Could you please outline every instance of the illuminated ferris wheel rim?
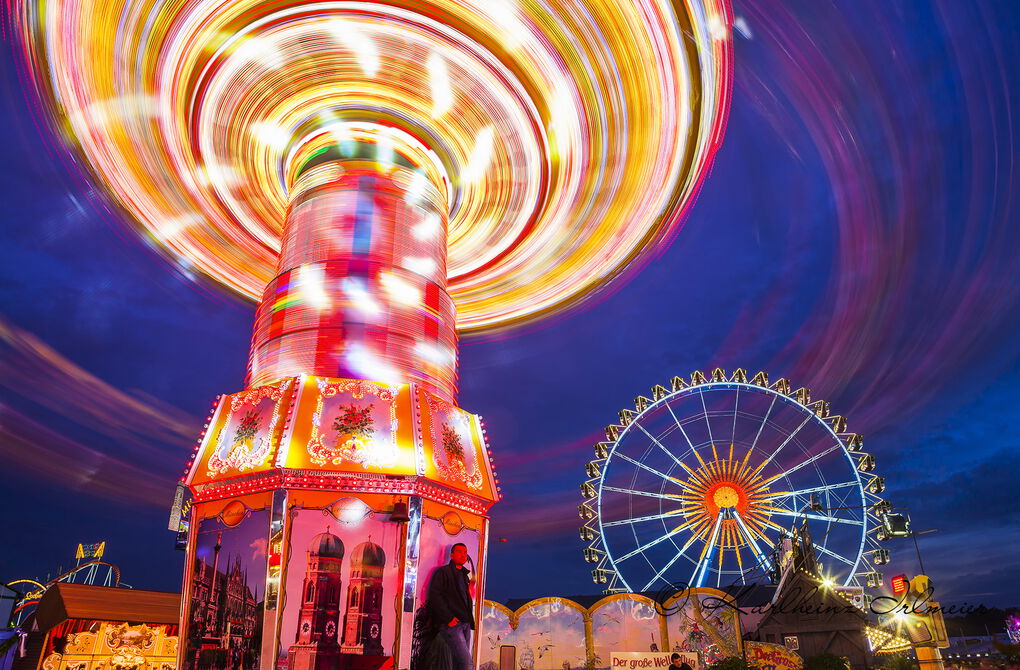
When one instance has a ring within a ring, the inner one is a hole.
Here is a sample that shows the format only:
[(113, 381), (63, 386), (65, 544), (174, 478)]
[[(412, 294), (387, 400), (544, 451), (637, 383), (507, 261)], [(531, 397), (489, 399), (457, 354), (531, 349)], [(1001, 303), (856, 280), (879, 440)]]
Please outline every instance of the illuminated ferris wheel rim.
[[(650, 413), (683, 395), (694, 393), (702, 394), (707, 391), (718, 390), (741, 389), (773, 396), (777, 400), (781, 400), (813, 415), (812, 409), (773, 389), (745, 383), (725, 381), (717, 382), (708, 382), (677, 391), (648, 406), (645, 412)], [(733, 481), (723, 478), (713, 492), (712, 488), (707, 492), (713, 494), (713, 498), (717, 499), (721, 496), (735, 496), (739, 499), (744, 497), (744, 491), (733, 491), (741, 484), (754, 487), (757, 483), (755, 480)], [(719, 504), (720, 509), (717, 514), (712, 516), (712, 520), (725, 521), (725, 510), (733, 507), (738, 532), (744, 535), (745, 542), (748, 535), (753, 536), (749, 529), (755, 519), (745, 519), (738, 508), (738, 504), (728, 506)], [(848, 451), (843, 449), (844, 454), (850, 466), (854, 477), (854, 481), (836, 485), (841, 488), (855, 486), (859, 489), (862, 508), (866, 505), (863, 484), (860, 475)], [(860, 561), (868, 531), (867, 524), (867, 518), (865, 515), (859, 524), (861, 529), (858, 556), (852, 570), (847, 574), (847, 585), (853, 580)], [(607, 467), (615, 454), (617, 447), (627, 436), (632, 427), (639, 425), (639, 415), (630, 424), (626, 425), (615, 442), (605, 462)], [(793, 492), (787, 491), (773, 494), (763, 500), (771, 501), (778, 497), (792, 496), (803, 493), (811, 493), (811, 491), (798, 490)], [(821, 422), (827, 430), (835, 444), (842, 445), (842, 439), (828, 424)], [(690, 445), (691, 452), (697, 456), (697, 448), (708, 446), (716, 453), (717, 447), (713, 442), (696, 445)], [(702, 461), (698, 472), (711, 471), (711, 465), (717, 465), (721, 462), (717, 458), (709, 464)], [(773, 514), (790, 514), (788, 510), (768, 509), (763, 511), (767, 517)], [(699, 533), (697, 528), (693, 529), (695, 537), (704, 537), (709, 535), (709, 528), (705, 527)], [(802, 519), (811, 518), (818, 516), (808, 513), (795, 514)], [(734, 444), (730, 443), (730, 457), (724, 462), (732, 462)], [(768, 483), (778, 480), (777, 476), (764, 481), (766, 492)], [(599, 520), (600, 531), (604, 530), (602, 518), (600, 513)], [(613, 558), (607, 546), (606, 550), (608, 558), (612, 562)], [(600, 483), (599, 509), (601, 512), (601, 504), (602, 496)], [(830, 523), (842, 521), (838, 519), (824, 519)], [(751, 455), (752, 451), (747, 450), (745, 460)], [(753, 533), (760, 537), (764, 538), (764, 533)], [(759, 470), (768, 463), (762, 463), (757, 470)], [(753, 508), (758, 502), (748, 504)], [(680, 515), (690, 518), (686, 512)], [(834, 452), (825, 451), (823, 455)], [(715, 531), (714, 524), (709, 525)], [(717, 531), (710, 534), (717, 535)], [(710, 539), (709, 544), (714, 543)], [(734, 478), (740, 480), (739, 476)], [(760, 494), (766, 496), (770, 494)], [(682, 500), (684, 496), (679, 496)]]
[[(861, 452), (863, 442), (859, 434), (847, 432), (845, 417), (830, 414), (828, 402), (811, 399), (808, 389), (790, 390), (789, 381), (783, 378), (770, 386), (763, 372), (748, 381), (742, 368), (729, 377), (719, 368), (708, 378), (696, 371), (688, 383), (677, 376), (671, 380), (672, 392), (661, 386), (653, 387), (654, 400), (638, 395), (634, 409), (620, 411), (621, 424), (606, 427), (607, 441), (596, 445), (596, 459), (587, 465), (589, 480), (582, 484), (582, 539), (591, 542), (585, 550), (585, 560), (599, 565), (592, 573), (596, 583), (609, 583), (608, 590), (649, 590), (657, 581), (669, 581), (664, 577), (681, 556), (695, 565), (688, 584), (702, 587), (708, 574), (715, 573), (719, 585), (724, 574), (744, 579), (753, 570), (771, 566), (767, 554), (779, 533), (787, 534), (798, 521), (826, 522), (823, 539), (812, 538), (820, 560), (837, 559), (849, 567), (841, 581), (846, 585), (858, 585), (863, 574), (871, 585), (880, 573), (858, 571), (866, 554), (871, 554), (876, 565), (888, 562), (888, 550), (864, 551), (867, 544), (875, 545), (875, 504), (889, 505), (875, 496), (884, 489), (884, 479), (873, 475), (866, 484), (861, 473), (874, 470), (874, 456)], [(765, 459), (750, 460), (755, 449), (767, 454), (757, 443), (779, 400), (804, 415), (804, 421)], [(734, 461), (740, 392), (772, 398), (753, 442)], [(822, 427), (830, 446), (812, 455), (798, 442), (804, 456), (791, 467), (769, 477), (765, 469), (811, 420), (816, 428)], [(639, 554), (654, 569), (645, 552), (667, 540), (678, 552), (649, 580), (631, 584), (621, 563)], [(643, 424), (645, 418), (661, 413), (665, 406), (686, 442), (686, 451), (669, 451)], [(859, 527), (859, 533), (846, 555), (828, 547), (833, 526)], [(829, 484), (818, 463), (838, 451), (851, 476)], [(678, 507), (657, 515), (633, 516), (633, 499), (637, 496), (659, 499), (660, 513), (666, 500), (677, 503)], [(607, 522), (602, 504), (608, 495), (627, 496), (629, 516)], [(614, 460), (628, 463), (633, 470), (630, 488), (606, 486), (606, 478), (614, 467)], [(733, 417), (733, 435), (728, 447), (717, 448), (728, 440), (713, 439), (710, 415)], [(625, 553), (610, 546), (611, 527), (630, 527), (637, 548)], [(715, 391), (735, 392), (734, 409), (709, 411), (703, 395)], [(641, 459), (630, 458), (620, 447), (638, 428), (648, 440)], [(813, 464), (820, 485), (805, 488), (794, 486), (788, 476)], [(671, 407), (699, 394), (703, 409), (680, 420)], [(647, 455), (657, 447), (674, 461), (666, 473), (646, 465)], [(660, 521), (663, 534), (642, 545), (636, 529), (637, 524)], [(641, 469), (660, 479), (659, 491), (633, 490)], [(692, 442), (682, 425), (705, 420), (709, 439)], [(840, 504), (819, 514), (814, 497), (819, 494)], [(740, 551), (745, 546), (758, 562), (751, 570), (744, 568)], [(727, 549), (733, 549), (739, 570), (722, 568)], [(700, 540), (703, 548), (697, 560), (685, 555), (688, 549)], [(791, 517), (790, 527), (783, 527), (771, 521), (773, 515)], [(785, 480), (791, 490), (772, 492), (768, 486)], [(677, 546), (675, 538), (688, 530), (685, 546)], [(798, 498), (813, 505), (811, 510), (798, 508)], [(670, 531), (666, 520), (685, 522)], [(708, 459), (703, 459), (698, 450), (712, 450)], [(665, 492), (670, 483), (679, 487), (676, 493)], [(684, 478), (671, 476), (679, 465)], [(838, 489), (847, 490), (843, 496), (833, 493)], [(728, 458), (720, 458), (719, 451), (728, 452)], [(710, 566), (718, 556), (718, 569)]]
[(43, 14), (32, 0), (15, 0), (13, 7), (36, 85), (96, 178), (133, 219), (146, 238), (191, 274), (202, 274), (247, 297), (256, 299), (274, 273), (290, 181), (301, 168), (300, 156), (324, 133), (342, 135), (347, 124), (375, 123), (383, 145), (406, 135), (432, 152), (424, 171), (439, 175), (453, 209), (449, 231), (449, 292), (457, 304), (457, 328), (463, 332), (486, 330), (538, 318), (577, 302), (673, 238), (721, 143), (732, 85), (729, 0), (594, 0), (581, 12), (568, 0), (545, 2), (440, 0), (385, 3), (342, 1), (258, 3), (254, 0), (204, 0), (147, 13), (128, 0), (118, 0), (99, 16), (78, 0), (55, 0)]

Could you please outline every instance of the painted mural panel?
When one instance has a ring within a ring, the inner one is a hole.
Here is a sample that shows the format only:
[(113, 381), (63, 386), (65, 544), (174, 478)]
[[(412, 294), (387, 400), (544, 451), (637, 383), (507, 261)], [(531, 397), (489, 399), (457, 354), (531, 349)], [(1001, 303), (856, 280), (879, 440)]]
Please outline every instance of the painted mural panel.
[(510, 613), (506, 608), (491, 601), (484, 601), (481, 617), (482, 618), (479, 643), (479, 670), (498, 670), (499, 662), (499, 649), (501, 645), (516, 645), (516, 631), (511, 628)]
[[(721, 591), (703, 588), (686, 591), (668, 600), (662, 605), (640, 595), (623, 594), (606, 597), (591, 607), (592, 637), (585, 641), (584, 622), (585, 610), (572, 600), (557, 598), (544, 598), (529, 602), (513, 613), (495, 601), (485, 601), (479, 659), (479, 670), (495, 670), (498, 666), (500, 645), (516, 646), (517, 667), (521, 670), (556, 670), (585, 667), (586, 643), (594, 655), (595, 668), (611, 668), (613, 653), (630, 658), (662, 658), (657, 655), (676, 651), (695, 670), (729, 656), (740, 656), (742, 652), (738, 615), (731, 598)], [(761, 657), (771, 662), (777, 657), (773, 655)], [(790, 670), (777, 664), (776, 670)]]
[(741, 652), (741, 644), (738, 615), (729, 597), (721, 592), (708, 589), (698, 589), (683, 593), (678, 597), (666, 601), (663, 608), (666, 614), (667, 632), (672, 650), (698, 653), (703, 665), (709, 665), (726, 657), (739, 656)]
[(595, 669), (609, 668), (611, 651), (660, 651), (662, 647), (660, 618), (653, 602), (643, 597), (627, 594), (618, 596), (609, 596), (592, 607), (592, 617), (593, 647), (595, 656)]
[(41, 670), (115, 670), (136, 667), (140, 670), (176, 670), (178, 636), (167, 634), (167, 626), (130, 625), (126, 622), (122, 623), (105, 622), (84, 631), (67, 635), (61, 642), (63, 651), (50, 653), (41, 664)]
[[(253, 670), (259, 666), (267, 567), (267, 552), (269, 528), (268, 496), (255, 501), (251, 499), (235, 500), (221, 506), (216, 515), (200, 520), (195, 531), (196, 550), (188, 593), (189, 605), (186, 626), (186, 647), (183, 654), (181, 670)], [(254, 509), (248, 505), (260, 505), (262, 509)], [(198, 509), (198, 515), (211, 506)]]
[(286, 379), (273, 384), (252, 388), (239, 393), (223, 396), (219, 404), (212, 423), (205, 436), (202, 450), (203, 460), (195, 474), (194, 481), (198, 482), (241, 473), (266, 470), (274, 466), (273, 458), (281, 433), (285, 415), (292, 395), (293, 379)]
[(584, 668), (586, 657), (583, 612), (576, 604), (561, 598), (544, 598), (528, 604), (527, 608), (519, 612), (516, 636), (518, 666), (522, 670), (559, 670)]
[(287, 560), (284, 597), (281, 619), (279, 649), (276, 666), (280, 670), (340, 670), (364, 662), (374, 662), (381, 666), (394, 651), (400, 572), (399, 567), (400, 525), (389, 522), (387, 515), (377, 513), (358, 497), (343, 497), (323, 509), (295, 508), (290, 511), (290, 554)]
[(456, 543), (464, 543), (468, 550), (468, 562), (465, 567), (471, 571), (472, 586), (471, 591), (472, 599), (476, 598), (474, 591), (475, 562), (480, 555), (481, 534), (479, 529), (468, 524), (476, 524), (477, 520), (464, 513), (451, 510), (443, 513), (439, 519), (429, 517), (434, 511), (427, 512), (422, 522), (419, 555), (419, 575), (416, 599), (415, 619), (411, 666), (412, 670), (426, 670), (421, 663), (423, 653), (430, 642), (434, 631), (430, 629), (430, 623), (425, 614), (428, 585), (436, 569), (449, 563), (451, 550)]
[(491, 497), (494, 492), (489, 489), (483, 441), (477, 417), (438, 397), (419, 391), (420, 412), (425, 419), (423, 444), (426, 455), (425, 474), (460, 490)]
[(326, 467), (337, 470), (414, 474), (415, 466), (410, 411), (410, 390), (408, 385), (385, 385), (359, 380), (309, 377), (304, 380), (300, 389), (293, 434), (290, 439), (283, 465), (294, 468), (315, 468)]

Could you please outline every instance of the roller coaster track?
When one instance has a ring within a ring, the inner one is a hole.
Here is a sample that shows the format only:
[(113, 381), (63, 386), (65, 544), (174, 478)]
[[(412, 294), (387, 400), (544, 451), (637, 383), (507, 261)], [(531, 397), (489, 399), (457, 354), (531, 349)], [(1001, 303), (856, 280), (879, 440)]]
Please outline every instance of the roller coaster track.
[[(78, 565), (47, 582), (43, 583), (30, 579), (18, 579), (8, 583), (8, 587), (16, 591), (20, 596), (12, 610), (10, 624), (19, 625), (34, 611), (36, 606), (45, 593), (50, 587), (59, 582), (95, 584), (97, 576), (105, 569), (105, 578), (101, 580), (103, 586), (121, 587), (121, 576), (119, 568), (115, 565), (103, 561), (95, 560)], [(14, 587), (27, 585), (35, 588), (23, 590)]]

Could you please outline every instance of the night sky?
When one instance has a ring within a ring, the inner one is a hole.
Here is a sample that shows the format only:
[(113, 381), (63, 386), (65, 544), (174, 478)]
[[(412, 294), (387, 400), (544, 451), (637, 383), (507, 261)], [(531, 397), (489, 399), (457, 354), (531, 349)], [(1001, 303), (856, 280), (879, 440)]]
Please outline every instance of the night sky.
[[(700, 369), (745, 367), (809, 387), (862, 434), (889, 486), (885, 497), (908, 509), (919, 536), (921, 555), (942, 602), (1020, 605), (1020, 442), (1016, 427), (1020, 418), (1020, 295), (1017, 155), (1020, 3), (982, 1), (737, 2), (735, 93), (723, 146), (680, 235), (660, 257), (573, 311), (525, 329), (461, 341), (460, 405), (484, 417), (506, 499), (494, 508), (488, 598), (596, 593), (577, 533), (578, 486), (603, 427), (652, 385)], [(25, 87), (19, 50), (6, 23), (0, 89), (1, 202), (0, 445), (5, 542), (0, 555), (0, 581), (45, 576), (71, 564), (76, 543), (107, 540), (107, 555), (133, 587), (179, 590), (184, 561), (165, 525), (173, 490), (215, 395), (242, 389), (254, 307), (193, 278), (143, 243), (66, 148), (58, 130)], [(913, 543), (900, 541), (885, 574), (918, 571)]]

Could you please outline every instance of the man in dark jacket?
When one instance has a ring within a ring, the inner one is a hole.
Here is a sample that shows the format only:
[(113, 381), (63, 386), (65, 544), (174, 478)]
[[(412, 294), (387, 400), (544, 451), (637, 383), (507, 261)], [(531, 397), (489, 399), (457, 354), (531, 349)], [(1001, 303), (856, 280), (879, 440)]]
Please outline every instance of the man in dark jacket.
[(440, 628), (440, 632), (454, 659), (454, 670), (470, 670), (472, 665), (471, 650), (471, 631), (475, 629), (474, 612), (470, 591), (470, 579), (469, 572), (464, 566), (468, 558), (466, 545), (459, 543), (452, 546), (449, 563), (439, 568), (433, 573), (428, 587), (427, 602), (431, 619)]

